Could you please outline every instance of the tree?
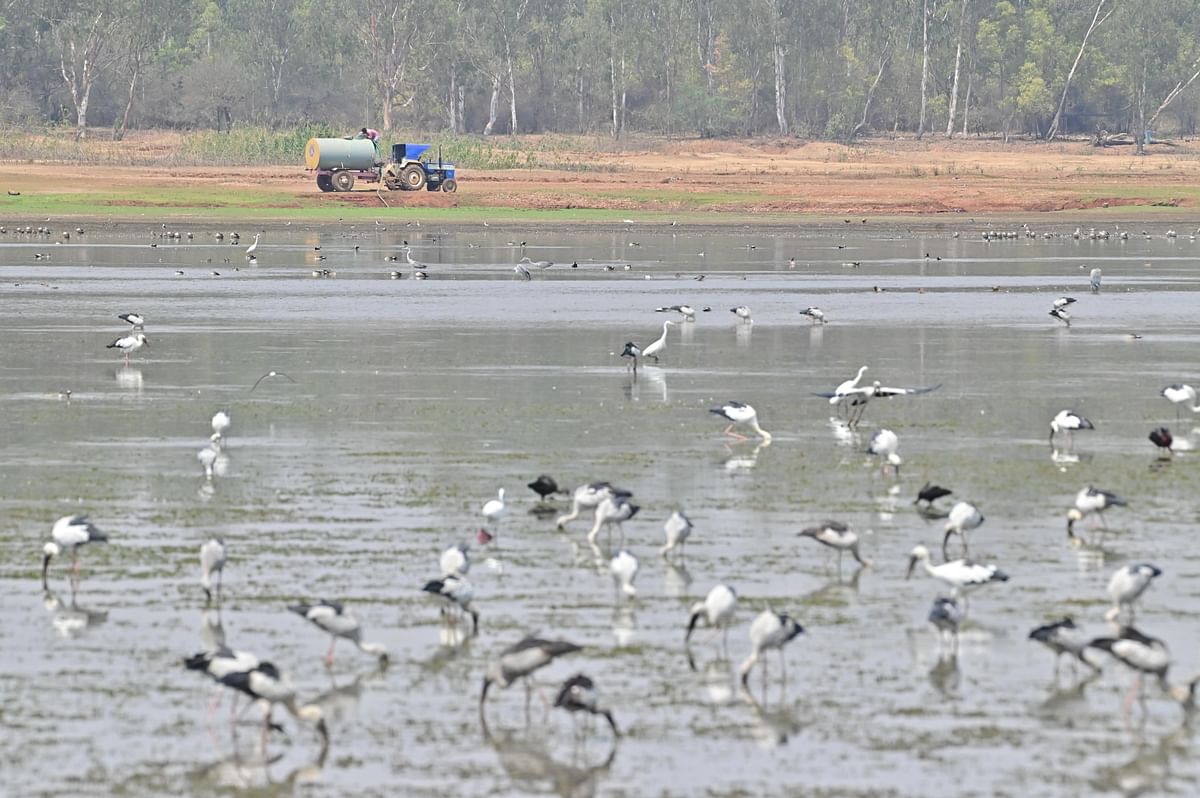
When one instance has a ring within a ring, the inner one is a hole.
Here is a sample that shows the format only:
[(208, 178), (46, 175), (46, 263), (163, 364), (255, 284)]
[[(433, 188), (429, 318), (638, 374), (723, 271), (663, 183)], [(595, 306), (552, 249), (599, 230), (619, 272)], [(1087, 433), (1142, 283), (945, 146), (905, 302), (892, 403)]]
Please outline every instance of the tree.
[(82, 140), (86, 135), (88, 111), (92, 92), (97, 80), (113, 61), (114, 39), (120, 25), (118, 17), (106, 3), (91, 3), (75, 0), (67, 3), (49, 2), (42, 7), (42, 18), (48, 26), (54, 43), (61, 76), (69, 91), (76, 117), (76, 138)]
[(394, 129), (396, 107), (411, 103), (414, 93), (409, 76), (426, 68), (427, 50), (432, 43), (436, 27), (426, 22), (432, 15), (432, 4), (418, 0), (365, 0), (366, 23), (362, 31), (364, 44), (369, 57), (369, 75), (376, 101), (380, 104), (381, 126), (389, 131)]
[(1048, 141), (1053, 140), (1057, 134), (1061, 123), (1063, 112), (1071, 83), (1082, 59), (1089, 39), (1093, 33), (1113, 12), (1112, 7), (1101, 15), (1104, 6), (1108, 0), (1099, 0), (1095, 9), (1092, 20), (1083, 37), (1078, 51), (1064, 82), (1062, 93), (1053, 119), (1046, 135)]

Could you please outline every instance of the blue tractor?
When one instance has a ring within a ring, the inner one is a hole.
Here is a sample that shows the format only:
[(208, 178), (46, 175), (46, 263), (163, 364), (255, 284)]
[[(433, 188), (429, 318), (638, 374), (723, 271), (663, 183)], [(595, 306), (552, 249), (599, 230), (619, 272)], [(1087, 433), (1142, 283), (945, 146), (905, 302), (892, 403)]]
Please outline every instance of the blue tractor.
[(422, 160), (421, 156), (432, 147), (428, 144), (393, 144), (392, 148), (391, 161), (382, 167), (381, 179), (388, 190), (418, 191), (424, 188), (430, 191), (454, 192), (457, 188), (454, 165), (442, 162), (439, 149), (437, 161)]

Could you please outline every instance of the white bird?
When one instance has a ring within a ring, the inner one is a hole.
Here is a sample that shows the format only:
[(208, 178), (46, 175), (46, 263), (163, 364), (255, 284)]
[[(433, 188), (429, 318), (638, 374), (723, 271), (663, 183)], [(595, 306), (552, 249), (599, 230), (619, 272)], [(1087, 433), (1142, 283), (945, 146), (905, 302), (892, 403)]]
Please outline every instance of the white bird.
[(747, 437), (733, 431), (734, 425), (747, 425), (765, 442), (772, 440), (771, 434), (760, 427), (755, 409), (750, 405), (736, 401), (730, 401), (719, 407), (711, 408), (709, 412), (727, 419), (730, 423), (724, 431), (725, 434), (735, 438), (740, 441), (746, 441)]
[(660, 550), (660, 555), (664, 557), (678, 547), (682, 558), (685, 551), (685, 545), (692, 532), (693, 525), (689, 518), (680, 510), (675, 510), (664, 524), (666, 543)]
[(669, 327), (676, 322), (668, 320), (663, 323), (663, 331), (661, 337), (646, 347), (642, 351), (642, 356), (653, 358), (658, 364), (660, 354), (665, 350), (667, 337)]
[(1056, 434), (1062, 432), (1066, 434), (1069, 441), (1073, 441), (1073, 432), (1077, 430), (1091, 430), (1095, 427), (1090, 420), (1069, 409), (1065, 409), (1058, 412), (1050, 423), (1050, 439), (1051, 445)]
[(665, 306), (656, 308), (656, 312), (678, 312), (687, 320), (694, 320), (696, 313), (695, 309), (689, 305), (685, 304), (681, 305)]
[(900, 396), (922, 395), (939, 389), (941, 384), (923, 387), (885, 387), (877, 380), (870, 386), (848, 388), (841, 393), (835, 392), (818, 392), (813, 395), (832, 400), (831, 403), (844, 402), (849, 409), (847, 416), (847, 425), (852, 427), (858, 424), (865, 412), (868, 402), (875, 397), (888, 399)]
[(1064, 308), (1069, 305), (1074, 303), (1078, 300), (1072, 297), (1063, 296), (1053, 300), (1053, 306), (1055, 309)]
[(499, 488), (497, 499), (492, 499), (486, 502), (481, 509), (481, 513), (489, 522), (498, 523), (507, 510), (504, 501), (505, 488)]
[(523, 264), (518, 264), (513, 267), (513, 271), (525, 281), (529, 281), (532, 279), (529, 271)]
[(78, 549), (90, 543), (108, 543), (108, 537), (90, 522), (86, 516), (66, 516), (57, 520), (51, 530), (52, 541), (46, 543), (43, 548), (43, 562), (42, 579), (43, 589), (47, 589), (47, 577), (49, 564), (53, 558), (60, 555), (64, 549), (69, 548), (72, 554), (72, 569), (74, 577), (77, 581), (79, 572)]
[(616, 586), (624, 596), (632, 597), (636, 595), (636, 589), (633, 583), (639, 570), (638, 559), (626, 550), (622, 549), (610, 559), (610, 570)]
[(1095, 673), (1101, 669), (1086, 658), (1084, 651), (1088, 643), (1083, 638), (1081, 632), (1069, 616), (1057, 622), (1037, 627), (1030, 632), (1029, 638), (1041, 643), (1055, 653), (1055, 676), (1057, 674), (1062, 654), (1068, 654), (1087, 666)]
[(919, 545), (912, 549), (906, 579), (910, 579), (918, 562), (923, 563), (926, 573), (950, 587), (954, 596), (959, 592), (977, 588), (988, 583), (998, 581), (1003, 582), (1009, 579), (1008, 575), (994, 565), (982, 565), (963, 559), (947, 562), (937, 566), (932, 565), (929, 551), (925, 546)]
[(553, 262), (545, 260), (533, 261), (527, 256), (521, 259), (520, 263), (528, 266), (532, 266), (542, 270), (548, 269), (554, 265)]
[(1154, 580), (1162, 574), (1162, 570), (1154, 565), (1145, 563), (1125, 565), (1113, 572), (1106, 589), (1113, 601), (1113, 607), (1106, 615), (1107, 620), (1115, 620), (1123, 610), (1127, 610), (1132, 619), (1134, 611), (1134, 602), (1150, 587)]
[(245, 256), (247, 260), (252, 260), (256, 259), (256, 253), (260, 236), (262, 234), (256, 233), (254, 238), (254, 242), (246, 249)]
[(1180, 407), (1185, 408), (1195, 413), (1200, 413), (1200, 405), (1197, 401), (1197, 391), (1193, 386), (1186, 384), (1175, 384), (1164, 387), (1159, 394), (1175, 405), (1177, 420), (1180, 416)]
[(231, 425), (231, 417), (227, 411), (223, 410), (219, 410), (212, 418), (211, 423), (214, 434), (222, 438)]
[(444, 577), (453, 575), (458, 576), (464, 576), (469, 572), (471, 565), (468, 544), (460, 542), (449, 547), (442, 552), (439, 559), (440, 574)]
[(1102, 276), (1102, 272), (1100, 268), (1093, 268), (1090, 272), (1090, 285), (1092, 293), (1098, 293), (1100, 289)]
[(388, 658), (386, 648), (378, 644), (363, 642), (361, 625), (357, 619), (342, 603), (324, 600), (312, 604), (303, 603), (288, 606), (288, 610), (297, 614), (331, 635), (331, 642), (325, 658), (326, 665), (332, 666), (334, 659), (334, 648), (338, 638), (344, 638), (352, 642), (365, 653), (375, 656), (384, 661)]
[(956, 599), (952, 597), (936, 597), (933, 602), (928, 617), (929, 622), (933, 624), (938, 631), (942, 642), (949, 638), (952, 652), (957, 650), (959, 629), (963, 616), (963, 610)]
[(834, 392), (830, 395), (829, 400), (830, 405), (837, 406), (839, 409), (843, 407), (847, 398), (858, 388), (858, 384), (869, 367), (865, 365), (860, 367), (854, 379), (844, 381), (838, 385)]
[(738, 306), (730, 309), (730, 312), (734, 313), (739, 319), (746, 323), (752, 322), (750, 309), (746, 306)]
[(211, 583), (214, 573), (217, 578), (217, 601), (220, 602), (223, 579), (223, 569), (227, 560), (226, 548), (223, 539), (213, 538), (203, 544), (200, 549), (201, 577), (201, 584), (206, 596), (206, 602), (212, 602), (212, 587)]
[[(781, 667), (786, 667), (782, 648), (790, 641), (804, 632), (802, 626), (787, 615), (768, 609), (761, 612), (750, 625), (749, 634), (752, 646), (752, 654), (738, 667), (743, 686), (748, 685), (749, 675), (753, 667), (766, 650), (774, 649), (780, 652)], [(766, 662), (764, 658), (764, 679), (765, 677)]]
[(732, 621), (737, 605), (737, 595), (732, 587), (722, 584), (718, 584), (710, 590), (705, 599), (692, 605), (689, 623), (685, 637), (685, 647), (688, 643), (698, 623), (702, 620), (713, 630), (724, 630), (725, 646), (727, 648), (728, 627)]
[(800, 312), (800, 315), (805, 316), (810, 318), (813, 325), (820, 324), (826, 324), (827, 322), (825, 313), (819, 307), (810, 307)]
[(1100, 519), (1101, 523), (1107, 526), (1102, 512), (1110, 507), (1120, 507), (1127, 506), (1127, 502), (1115, 494), (1089, 486), (1080, 490), (1075, 497), (1074, 507), (1069, 510), (1067, 516), (1068, 521), (1067, 526), (1068, 538), (1074, 538), (1074, 524), (1094, 512)]
[(558, 657), (581, 651), (581, 647), (567, 641), (557, 641), (540, 639), (532, 636), (527, 636), (517, 643), (503, 650), (498, 657), (490, 662), (484, 677), (480, 699), (481, 711), (492, 683), (503, 688), (545, 666)]
[(889, 465), (895, 466), (898, 477), (902, 461), (897, 452), (899, 443), (898, 437), (893, 431), (886, 429), (880, 429), (872, 436), (867, 449), (867, 453), (878, 456), (880, 460), (882, 473), (886, 477)]
[(130, 354), (137, 351), (148, 344), (148, 340), (144, 333), (140, 332), (136, 332), (129, 335), (119, 338), (106, 346), (110, 349), (115, 348), (124, 352), (125, 362), (128, 366)]
[(449, 574), (440, 579), (427, 582), (422, 591), (440, 597), (452, 606), (471, 615), (472, 621), (473, 634), (478, 634), (478, 623), (479, 615), (472, 605), (474, 594), (473, 587), (466, 577), (456, 574)]
[(595, 482), (579, 486), (572, 492), (572, 507), (570, 513), (557, 517), (555, 523), (560, 530), (564, 529), (566, 524), (576, 519), (582, 510), (594, 508), (607, 497), (622, 497), (627, 498), (632, 496), (631, 492), (617, 488), (606, 482)]
[(143, 328), (145, 323), (145, 319), (143, 315), (135, 313), (118, 314), (118, 318), (128, 323), (135, 329)]
[(606, 527), (611, 534), (611, 526), (616, 525), (620, 531), (622, 546), (625, 538), (622, 524), (636, 515), (640, 507), (628, 501), (628, 495), (614, 495), (605, 497), (595, 506), (594, 523), (587, 536), (588, 542), (594, 546), (601, 527)]
[(944, 527), (945, 533), (942, 546), (944, 559), (948, 559), (947, 550), (949, 538), (956, 533), (962, 538), (964, 552), (969, 553), (969, 541), (966, 533), (981, 526), (985, 520), (980, 510), (974, 505), (968, 502), (959, 501), (951, 509)]
[(838, 567), (840, 571), (843, 552), (849, 551), (859, 565), (868, 566), (872, 563), (863, 558), (859, 550), (859, 536), (845, 524), (835, 521), (827, 521), (822, 524), (804, 529), (798, 535), (804, 537), (808, 537), (838, 552)]

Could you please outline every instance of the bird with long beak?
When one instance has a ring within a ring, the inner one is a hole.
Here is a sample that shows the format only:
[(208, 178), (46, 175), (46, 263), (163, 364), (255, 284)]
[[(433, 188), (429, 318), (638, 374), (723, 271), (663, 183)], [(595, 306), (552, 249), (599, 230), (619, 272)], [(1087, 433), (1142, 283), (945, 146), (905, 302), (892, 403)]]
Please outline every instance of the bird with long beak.
[(564, 709), (572, 714), (582, 712), (595, 716), (600, 715), (606, 719), (615, 737), (621, 736), (611, 712), (598, 706), (598, 698), (594, 683), (590, 678), (582, 674), (578, 674), (566, 680), (561, 687), (553, 705)]
[(334, 659), (334, 648), (339, 637), (353, 642), (362, 652), (378, 657), (382, 662), (388, 659), (387, 649), (382, 645), (364, 642), (362, 638), (362, 629), (358, 619), (341, 603), (332, 601), (322, 600), (312, 604), (300, 604), (288, 606), (288, 610), (297, 614), (331, 635), (331, 641), (325, 660), (327, 666), (332, 666)]
[(724, 633), (724, 647), (727, 651), (728, 628), (735, 614), (737, 603), (737, 595), (732, 587), (722, 584), (718, 584), (710, 590), (705, 599), (692, 605), (690, 618), (685, 637), (685, 648), (690, 642), (690, 638), (702, 619), (715, 633), (722, 629)]
[(1060, 661), (1063, 654), (1071, 656), (1081, 662), (1094, 672), (1098, 673), (1101, 669), (1085, 657), (1084, 651), (1087, 645), (1073, 619), (1066, 617), (1056, 622), (1040, 626), (1032, 630), (1027, 637), (1042, 644), (1055, 653), (1055, 662), (1054, 673), (1057, 678)]
[(503, 650), (498, 657), (490, 662), (484, 677), (480, 698), (481, 713), (491, 685), (496, 684), (505, 689), (519, 679), (526, 677), (554, 661), (558, 657), (581, 651), (582, 647), (567, 641), (542, 639), (532, 636), (527, 636), (515, 644)]
[(478, 631), (479, 614), (472, 605), (474, 595), (473, 587), (467, 578), (459, 574), (449, 574), (440, 579), (428, 581), (421, 590), (439, 597), (448, 603), (451, 609), (456, 608), (460, 611), (468, 613), (472, 618), (472, 633), (477, 635)]
[(953, 534), (958, 534), (962, 541), (964, 553), (969, 553), (969, 547), (968, 532), (981, 526), (985, 520), (984, 516), (976, 506), (968, 502), (959, 501), (952, 507), (944, 527), (944, 536), (942, 546), (944, 560), (947, 559), (948, 542)]
[(719, 407), (711, 408), (709, 412), (722, 417), (730, 422), (723, 433), (740, 441), (746, 441), (747, 437), (733, 431), (736, 425), (748, 425), (753, 432), (764, 442), (770, 442), (772, 438), (771, 434), (760, 427), (755, 409), (750, 405), (737, 401), (730, 401)]
[(555, 522), (559, 530), (563, 530), (568, 522), (577, 519), (582, 510), (596, 508), (605, 498), (622, 498), (627, 499), (632, 496), (632, 491), (617, 488), (607, 482), (594, 482), (578, 486), (572, 493), (572, 507), (570, 512), (556, 518)]
[(838, 552), (838, 567), (840, 571), (843, 552), (849, 551), (857, 562), (863, 566), (868, 566), (872, 563), (862, 557), (859, 550), (859, 536), (845, 524), (835, 521), (826, 521), (825, 523), (802, 530), (798, 536), (808, 537)]
[(910, 579), (918, 563), (922, 563), (926, 572), (931, 576), (949, 586), (953, 596), (962, 591), (971, 590), (992, 582), (1006, 582), (1009, 578), (1007, 574), (994, 565), (983, 565), (964, 559), (955, 560), (936, 566), (932, 566), (930, 553), (924, 545), (918, 545), (911, 550), (906, 579)]
[(91, 543), (108, 543), (108, 537), (91, 523), (86, 516), (67, 516), (57, 520), (51, 531), (52, 541), (46, 543), (43, 548), (44, 555), (42, 573), (43, 589), (47, 589), (48, 568), (52, 559), (60, 555), (64, 549), (70, 549), (72, 556), (72, 578), (77, 581), (79, 577), (78, 551), (81, 546)]
[(643, 354), (641, 349), (635, 342), (626, 342), (623, 350), (621, 354), (621, 358), (629, 358), (630, 361), (627, 367), (636, 374), (638, 366), (638, 360)]
[(265, 750), (267, 735), (271, 727), (271, 714), (275, 705), (280, 704), (294, 717), (300, 720), (313, 723), (324, 744), (328, 744), (329, 738), (328, 730), (321, 708), (312, 704), (298, 705), (295, 689), (291, 682), (272, 662), (262, 662), (249, 670), (231, 672), (217, 679), (221, 684), (241, 692), (256, 700), (266, 702), (262, 740), (262, 746)]
[[(742, 684), (747, 686), (750, 672), (766, 650), (774, 649), (780, 652), (781, 667), (785, 669), (783, 647), (790, 641), (804, 632), (802, 626), (787, 615), (768, 609), (760, 613), (751, 624), (749, 634), (752, 645), (752, 653), (740, 666), (739, 671)], [(767, 660), (763, 658), (764, 680), (766, 672)]]
[(1115, 494), (1089, 486), (1078, 492), (1074, 501), (1075, 506), (1068, 511), (1067, 534), (1069, 539), (1075, 539), (1074, 524), (1085, 517), (1094, 513), (1099, 518), (1101, 523), (1107, 528), (1103, 511), (1111, 507), (1120, 507), (1127, 506), (1127, 502)]
[(1170, 686), (1167, 679), (1170, 662), (1170, 655), (1166, 646), (1161, 640), (1149, 637), (1130, 625), (1121, 628), (1117, 637), (1107, 637), (1097, 638), (1087, 643), (1087, 647), (1106, 651), (1121, 663), (1135, 671), (1137, 676), (1131, 689), (1124, 702), (1125, 712), (1129, 711), (1141, 685), (1142, 674), (1155, 675), (1162, 690), (1170, 694)]
[(1079, 430), (1094, 430), (1094, 424), (1088, 419), (1069, 409), (1063, 409), (1050, 421), (1050, 429), (1049, 440), (1052, 446), (1055, 436), (1059, 433), (1064, 433), (1067, 437), (1069, 442), (1073, 442), (1073, 432)]
[(1116, 569), (1110, 578), (1107, 590), (1113, 601), (1113, 606), (1106, 614), (1106, 620), (1114, 621), (1119, 618), (1122, 612), (1127, 611), (1131, 619), (1134, 613), (1134, 605), (1138, 598), (1148, 590), (1156, 578), (1162, 575), (1163, 571), (1156, 566), (1148, 563), (1134, 563)]

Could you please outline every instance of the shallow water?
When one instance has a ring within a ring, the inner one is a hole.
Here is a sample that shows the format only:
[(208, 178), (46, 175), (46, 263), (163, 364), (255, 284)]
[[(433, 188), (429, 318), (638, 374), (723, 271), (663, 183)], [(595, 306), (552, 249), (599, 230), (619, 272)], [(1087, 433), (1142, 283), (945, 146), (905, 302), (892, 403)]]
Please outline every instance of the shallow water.
[[(1065, 614), (1102, 635), (1108, 573), (1125, 562), (1154, 561), (1166, 571), (1143, 599), (1137, 625), (1170, 645), (1176, 683), (1200, 671), (1200, 558), (1193, 554), (1198, 454), (1160, 460), (1145, 435), (1162, 422), (1193, 445), (1200, 436), (1157, 392), (1168, 383), (1192, 381), (1200, 335), (1200, 244), (1155, 227), (1126, 241), (1074, 239), (1065, 225), (1050, 239), (984, 242), (977, 222), (956, 224), (799, 226), (792, 230), (629, 228), (588, 231), (347, 227), (269, 229), (251, 267), (236, 248), (197, 225), (194, 239), (171, 244), (153, 227), (92, 228), (60, 245), (43, 236), (0, 235), (1, 399), (7, 424), (0, 478), (0, 663), (6, 788), (16, 794), (182, 794), (270, 787), (267, 793), (364, 794), (595, 794), (1080, 795), (1198, 792), (1200, 768), (1179, 708), (1148, 686), (1146, 707), (1123, 719), (1120, 701), (1132, 675), (1110, 661), (1101, 678), (1081, 684), (1066, 663), (1054, 688), (1051, 654), (1025, 638), (1032, 627)], [(263, 765), (254, 710), (231, 736), (226, 706), (206, 720), (212, 685), (179, 664), (204, 646), (197, 548), (215, 534), (231, 548), (221, 618), (227, 641), (289, 670), (306, 700), (330, 690), (332, 745), (322, 758), (315, 733), (287, 718)], [(904, 581), (908, 551), (919, 542), (938, 549), (941, 525), (918, 517), (910, 501), (928, 479), (980, 504), (988, 521), (971, 536), (974, 557), (1001, 565), (1013, 578), (974, 593), (956, 660), (943, 656), (925, 615), (940, 586), (923, 576)], [(547, 690), (579, 670), (592, 676), (626, 736), (613, 748), (600, 725), (584, 745), (573, 743), (572, 719), (534, 703), (527, 727), (522, 687), (492, 692), (482, 730), (476, 700), (487, 659), (531, 630), (588, 646), (539, 673)], [(625, 529), (642, 567), (635, 601), (616, 601), (604, 559), (585, 546), (583, 519), (560, 535), (523, 484), (544, 471), (569, 486), (604, 478), (634, 490), (642, 511)], [(475, 538), (482, 503), (506, 487), (510, 506), (491, 552), (474, 552), (481, 635), (447, 646), (436, 606), (419, 592), (446, 544)], [(344, 599), (393, 658), (385, 671), (343, 642), (332, 674), (320, 662), (328, 639), (283, 608), (296, 599)], [(766, 687), (756, 670), (749, 695), (733, 688), (754, 613), (768, 606), (796, 617), (807, 631), (786, 649), (786, 683), (772, 654)], [(83, 587), (72, 600), (65, 561), (51, 565), (51, 597), (39, 590), (40, 548), (57, 516), (86, 511), (113, 542), (82, 551)], [(884, 385), (943, 386), (927, 396), (872, 402), (858, 435), (838, 431), (820, 397), (865, 364)], [(719, 581), (735, 586), (741, 602), (726, 661), (718, 639), (682, 647), (689, 605)], [(1077, 491), (1090, 483), (1122, 494), (1131, 507), (1110, 512), (1104, 548), (1068, 546), (1064, 515)], [(653, 308), (682, 302), (712, 310), (671, 329), (663, 361), (630, 376), (617, 356), (626, 340), (649, 344), (667, 317)], [(795, 533), (829, 517), (854, 525), (874, 566), (859, 572)], [(707, 408), (731, 398), (753, 403), (773, 444), (727, 443)], [(195, 456), (219, 407), (232, 411), (228, 473), (207, 484)], [(663, 520), (682, 506), (697, 525), (682, 568), (659, 559)], [(1056, 453), (1046, 443), (1048, 419), (1065, 406), (1086, 414), (1098, 427)], [(898, 482), (861, 451), (879, 425), (899, 433), (904, 464)], [(150, 343), (128, 365), (104, 345), (125, 332), (117, 312), (145, 313)], [(526, 283), (511, 272), (525, 238), (531, 258), (559, 261)], [(1076, 295), (1070, 330), (1046, 316), (1052, 298)], [(406, 238), (430, 277), (386, 260)], [(815, 303), (831, 323), (814, 328), (797, 311)], [(1103, 292), (1087, 292), (1090, 267), (1104, 268)], [(738, 324), (729, 307), (750, 305), (755, 323)], [(269, 379), (251, 394), (255, 379), (274, 368), (297, 380)]]

